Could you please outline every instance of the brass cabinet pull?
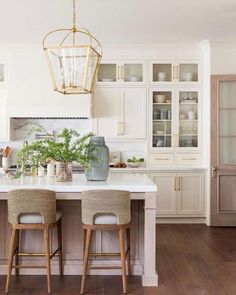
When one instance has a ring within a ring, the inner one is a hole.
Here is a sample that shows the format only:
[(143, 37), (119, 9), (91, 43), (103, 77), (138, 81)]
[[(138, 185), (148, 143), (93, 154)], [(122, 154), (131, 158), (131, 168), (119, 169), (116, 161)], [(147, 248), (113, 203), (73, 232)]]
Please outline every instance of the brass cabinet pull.
[(183, 160), (197, 160), (197, 158), (183, 158)]
[(119, 82), (120, 78), (120, 66), (118, 64), (117, 69), (117, 79)]
[(169, 158), (155, 158), (155, 160), (169, 160)]
[(181, 191), (181, 177), (178, 177), (179, 181), (178, 182), (178, 191)]
[(176, 192), (177, 188), (177, 177), (175, 175), (175, 180), (174, 189)]

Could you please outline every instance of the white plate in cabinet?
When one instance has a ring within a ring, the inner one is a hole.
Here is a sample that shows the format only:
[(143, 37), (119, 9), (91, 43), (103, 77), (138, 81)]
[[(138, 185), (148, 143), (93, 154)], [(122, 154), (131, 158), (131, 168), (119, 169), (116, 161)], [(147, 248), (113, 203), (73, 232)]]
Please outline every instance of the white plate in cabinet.
[(176, 157), (176, 161), (177, 165), (189, 165), (200, 164), (201, 159), (200, 154), (177, 154)]
[(167, 165), (165, 164), (173, 165), (174, 163), (174, 155), (172, 154), (149, 154), (148, 159), (149, 166), (150, 165), (159, 165), (163, 164)]

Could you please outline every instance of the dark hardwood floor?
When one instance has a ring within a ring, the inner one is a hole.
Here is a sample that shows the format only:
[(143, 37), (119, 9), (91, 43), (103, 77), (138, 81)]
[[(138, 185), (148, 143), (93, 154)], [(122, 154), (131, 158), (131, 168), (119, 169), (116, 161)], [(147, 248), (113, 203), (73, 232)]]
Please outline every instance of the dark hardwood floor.
[[(129, 294), (138, 295), (236, 295), (236, 228), (213, 228), (202, 225), (157, 225), (157, 268), (159, 276), (159, 287), (155, 288), (142, 288), (140, 277), (134, 277), (128, 278), (128, 286)], [(84, 294), (93, 295), (118, 295), (122, 294), (121, 276), (89, 276), (87, 283), (87, 292)], [(17, 278), (12, 277), (11, 290), (9, 294), (34, 295), (46, 295), (46, 277), (40, 276), (21, 276)], [(54, 276), (52, 282), (53, 294), (68, 295), (75, 295), (79, 294), (80, 282), (81, 277), (75, 276), (66, 276), (62, 278)], [(5, 278), (3, 275), (0, 279), (0, 294), (4, 294)]]

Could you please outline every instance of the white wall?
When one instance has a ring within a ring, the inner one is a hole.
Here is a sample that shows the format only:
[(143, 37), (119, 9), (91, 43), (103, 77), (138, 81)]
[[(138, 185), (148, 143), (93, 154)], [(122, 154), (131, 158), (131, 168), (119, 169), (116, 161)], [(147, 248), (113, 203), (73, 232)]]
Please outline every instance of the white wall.
[(220, 41), (212, 41), (210, 42), (211, 46), (211, 75), (235, 74), (236, 74), (236, 40), (222, 40)]

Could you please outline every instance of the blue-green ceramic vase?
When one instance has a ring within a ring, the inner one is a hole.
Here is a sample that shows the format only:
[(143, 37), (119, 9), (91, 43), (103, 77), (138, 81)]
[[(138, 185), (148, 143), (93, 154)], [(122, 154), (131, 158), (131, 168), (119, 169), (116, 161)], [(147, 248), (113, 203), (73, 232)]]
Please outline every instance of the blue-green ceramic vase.
[(87, 180), (96, 181), (104, 181), (107, 179), (109, 172), (109, 150), (105, 143), (104, 137), (96, 136), (95, 136), (90, 139), (90, 143), (94, 145), (95, 149), (92, 151), (92, 155), (96, 157), (97, 160), (91, 160), (89, 166), (89, 167), (85, 172), (87, 179)]

